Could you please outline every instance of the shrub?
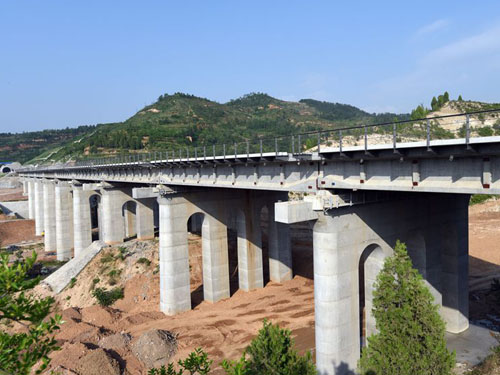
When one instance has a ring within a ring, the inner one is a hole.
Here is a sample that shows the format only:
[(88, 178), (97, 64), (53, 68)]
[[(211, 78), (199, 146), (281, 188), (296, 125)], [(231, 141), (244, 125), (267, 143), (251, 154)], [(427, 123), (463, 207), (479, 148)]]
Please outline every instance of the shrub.
[(148, 266), (152, 263), (151, 262), (149, 259), (142, 257), (138, 259), (137, 263), (142, 264), (146, 264), (144, 265)]
[(148, 375), (183, 375), (185, 370), (191, 375), (204, 375), (209, 374), (213, 361), (208, 359), (208, 355), (200, 348), (196, 348), (194, 352), (190, 353), (188, 357), (184, 361), (180, 360), (178, 363), (180, 368), (179, 372), (175, 371), (172, 363), (169, 364), (168, 367), (162, 366), (159, 368), (153, 368), (148, 371)]
[(121, 299), (124, 297), (123, 288), (115, 288), (113, 289), (108, 291), (102, 288), (96, 288), (92, 293), (92, 295), (96, 298), (99, 305), (104, 306), (109, 306), (111, 305), (119, 299)]
[(492, 127), (488, 126), (486, 126), (477, 128), (476, 129), (477, 134), (481, 137), (486, 137), (495, 135), (494, 134), (494, 130)]
[(76, 283), (77, 280), (74, 276), (73, 279), (72, 277), (68, 286), (70, 289), (73, 288)]
[(397, 241), (393, 256), (386, 259), (384, 266), (377, 278), (373, 295), (373, 314), (376, 320), (376, 327), (379, 332), (368, 338), (368, 345), (363, 351), (359, 364), (362, 374), (407, 375), (421, 374), (450, 375), (455, 363), (455, 353), (447, 351), (445, 339), (445, 325), (438, 313), (438, 307), (434, 302), (432, 295), (424, 283), (420, 274), (414, 269), (407, 253), (405, 245)]
[(58, 330), (62, 318), (58, 315), (47, 319), (55, 300), (51, 297), (45, 298), (39, 298), (30, 293), (25, 293), (39, 283), (40, 277), (30, 279), (28, 273), (35, 263), (37, 255), (34, 251), (31, 258), (10, 263), (8, 254), (1, 254), (0, 259), (0, 320), (6, 324), (17, 322), (26, 328), (21, 332), (11, 334), (3, 330), (0, 331), (0, 368), (3, 372), (19, 375), (28, 375), (35, 364), (41, 361), (41, 365), (36, 372), (36, 375), (44, 371), (50, 362), (49, 354), (53, 351), (59, 349), (54, 338), (49, 335)]
[(115, 260), (113, 254), (109, 252), (107, 252), (107, 253), (103, 255), (101, 259), (101, 263), (109, 263), (114, 261)]
[(476, 195), (472, 195), (470, 199), (469, 204), (471, 206), (482, 203), (494, 197), (494, 195), (484, 194), (474, 194)]
[(263, 375), (286, 374), (316, 375), (316, 369), (310, 351), (304, 356), (300, 356), (293, 348), (294, 343), (289, 330), (283, 329), (265, 320), (263, 327), (259, 332), (257, 336), (246, 349), (241, 359), (233, 362), (223, 361), (222, 366), (229, 375)]

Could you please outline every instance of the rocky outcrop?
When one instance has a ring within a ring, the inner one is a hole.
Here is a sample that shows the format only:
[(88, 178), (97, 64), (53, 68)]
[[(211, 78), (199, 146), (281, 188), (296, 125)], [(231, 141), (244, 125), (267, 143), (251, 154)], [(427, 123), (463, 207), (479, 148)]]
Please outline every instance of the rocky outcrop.
[(132, 343), (132, 350), (135, 356), (142, 362), (143, 362), (146, 368), (158, 367), (168, 364), (170, 359), (177, 351), (177, 343), (176, 336), (169, 331), (161, 330), (151, 330), (141, 335), (137, 340)]

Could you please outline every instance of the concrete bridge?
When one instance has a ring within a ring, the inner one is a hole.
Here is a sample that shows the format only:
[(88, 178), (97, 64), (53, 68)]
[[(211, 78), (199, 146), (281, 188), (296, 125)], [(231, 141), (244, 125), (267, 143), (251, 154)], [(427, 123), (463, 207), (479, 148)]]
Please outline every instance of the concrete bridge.
[[(248, 291), (264, 286), (263, 270), (267, 261), (271, 281), (282, 282), (293, 278), (290, 224), (307, 221), (313, 230), (316, 356), (319, 373), (330, 375), (347, 373), (356, 367), (365, 338), (375, 331), (375, 323), (371, 314), (373, 282), (398, 238), (406, 243), (415, 267), (420, 271), (434, 296), (449, 332), (459, 333), (468, 329), (468, 204), (470, 194), (500, 194), (500, 137), (470, 138), (469, 117), (462, 116), (466, 122), (466, 138), (432, 141), (427, 121), (427, 138), (420, 141), (399, 141), (395, 131), (391, 144), (370, 144), (366, 132), (359, 145), (343, 145), (341, 133), (335, 146), (321, 133), (317, 147), (309, 152), (286, 152), (276, 147), (275, 151), (258, 150), (231, 154), (225, 153), (178, 155), (157, 153), (148, 157), (120, 158), (69, 165), (32, 168), (19, 171), (29, 198), (30, 217), (36, 219), (36, 234), (45, 233), (46, 251), (57, 251), (57, 259), (67, 259), (85, 250), (96, 237), (111, 245), (135, 235), (140, 239), (152, 238), (158, 226), (160, 240), (160, 310), (171, 315), (191, 309), (188, 251), (188, 226), (201, 226), (203, 254), (203, 287), (205, 300), (215, 302), (230, 297), (227, 228), (237, 232), (239, 288)], [(268, 211), (268, 258), (264, 259), (262, 249), (261, 212)]]

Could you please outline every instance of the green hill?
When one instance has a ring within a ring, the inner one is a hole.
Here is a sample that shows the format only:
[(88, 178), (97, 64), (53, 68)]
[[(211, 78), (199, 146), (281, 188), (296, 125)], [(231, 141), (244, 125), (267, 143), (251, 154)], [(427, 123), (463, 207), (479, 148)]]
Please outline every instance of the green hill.
[(156, 102), (144, 108), (124, 122), (84, 126), (72, 129), (54, 130), (17, 134), (0, 134), (0, 159), (37, 162), (66, 160), (143, 151), (157, 151), (176, 150), (180, 148), (225, 143), (230, 144), (260, 137), (270, 137), (295, 134), (322, 128), (336, 128), (364, 124), (370, 124), (410, 118), (410, 114), (371, 114), (350, 105), (325, 102), (309, 99), (303, 99), (298, 102), (283, 101), (262, 93), (252, 93), (223, 104), (191, 95), (180, 93), (161, 95)]
[(95, 126), (42, 132), (45, 136), (36, 142), (29, 139), (40, 138), (38, 133), (11, 134), (8, 143), (0, 134), (0, 159), (8, 156), (22, 162), (31, 161), (35, 162), (65, 160), (143, 150), (150, 151), (171, 150), (187, 146), (211, 145), (215, 143), (225, 143), (229, 144), (259, 137), (270, 137), (308, 131), (320, 128), (332, 128), (352, 125), (360, 123), (373, 123), (386, 118), (407, 118), (408, 115), (385, 114), (381, 115), (370, 114), (352, 106), (306, 99), (296, 102), (283, 101), (261, 93), (252, 93), (224, 104), (191, 95), (178, 93), (171, 95), (161, 95), (156, 102), (144, 108), (126, 121), (119, 123), (100, 124)]

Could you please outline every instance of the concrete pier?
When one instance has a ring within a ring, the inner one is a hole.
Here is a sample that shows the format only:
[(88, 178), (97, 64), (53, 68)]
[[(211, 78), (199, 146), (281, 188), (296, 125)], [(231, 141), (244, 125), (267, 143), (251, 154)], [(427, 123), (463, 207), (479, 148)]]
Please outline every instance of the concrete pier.
[(132, 198), (121, 190), (116, 188), (101, 188), (102, 200), (102, 240), (109, 245), (115, 244), (123, 242), (125, 235), (125, 230), (123, 214), (123, 206), (127, 201)]
[(237, 214), (237, 237), (238, 259), (239, 288), (245, 291), (249, 291), (255, 289), (264, 287), (262, 248), (262, 237), (260, 225), (260, 210), (251, 203), (247, 201), (244, 210), (239, 210)]
[(358, 265), (355, 257), (351, 256), (352, 249), (348, 242), (342, 241), (342, 230), (344, 226), (340, 218), (322, 214), (314, 226), (313, 235), (314, 259), (314, 274), (315, 330), (316, 352), (316, 364), (319, 373), (327, 375), (343, 375), (349, 372), (341, 372), (341, 369), (352, 370), (356, 369), (360, 351), (359, 316), (358, 305), (359, 293), (357, 281), (357, 275)]
[(443, 235), (443, 244), (441, 256), (442, 266), (442, 316), (446, 323), (447, 332), (458, 333), (465, 331), (469, 326), (469, 309), (468, 268), (468, 208), (469, 196), (454, 197), (449, 197), (442, 204), (446, 207), (447, 219), (442, 225)]
[(291, 241), (290, 230), (289, 226), (285, 224), (276, 222), (274, 212), (274, 203), (269, 208), (268, 238), (269, 248), (269, 266), (270, 278), (271, 280), (279, 283), (290, 280), (293, 278)]
[(56, 224), (55, 201), (55, 185), (54, 181), (47, 180), (43, 182), (43, 191), (44, 233), (45, 233), (44, 237), (45, 251), (48, 252), (56, 250)]
[(136, 214), (136, 226), (137, 238), (140, 240), (146, 240), (154, 238), (154, 209), (155, 201), (152, 199), (137, 199)]
[(28, 218), (32, 220), (33, 219), (35, 219), (35, 183), (33, 179), (28, 179), (27, 183), (28, 191)]
[(73, 212), (73, 204), (72, 187), (66, 182), (59, 182), (55, 188), (55, 211), (56, 233), (56, 241), (57, 259), (61, 261), (67, 260), (71, 258), (74, 245)]
[(184, 199), (180, 197), (170, 196), (158, 198), (159, 208), (160, 232), (160, 308), (166, 315), (171, 315), (191, 309), (189, 262), (187, 235), (187, 205)]
[(35, 230), (35, 234), (40, 237), (44, 231), (44, 215), (43, 208), (44, 210), (43, 195), (44, 195), (43, 190), (43, 185), (42, 180), (36, 179), (34, 182), (34, 198)]
[(82, 185), (73, 184), (73, 201), (74, 245), (74, 256), (77, 256), (92, 243), (92, 238), (90, 208), (90, 204), (89, 199), (92, 193), (92, 191), (84, 190)]
[(203, 263), (203, 280), (204, 300), (212, 302), (216, 302), (222, 299), (230, 297), (229, 272), (228, 247), (227, 236), (227, 226), (215, 217), (207, 214), (205, 215), (202, 226), (202, 241)]

